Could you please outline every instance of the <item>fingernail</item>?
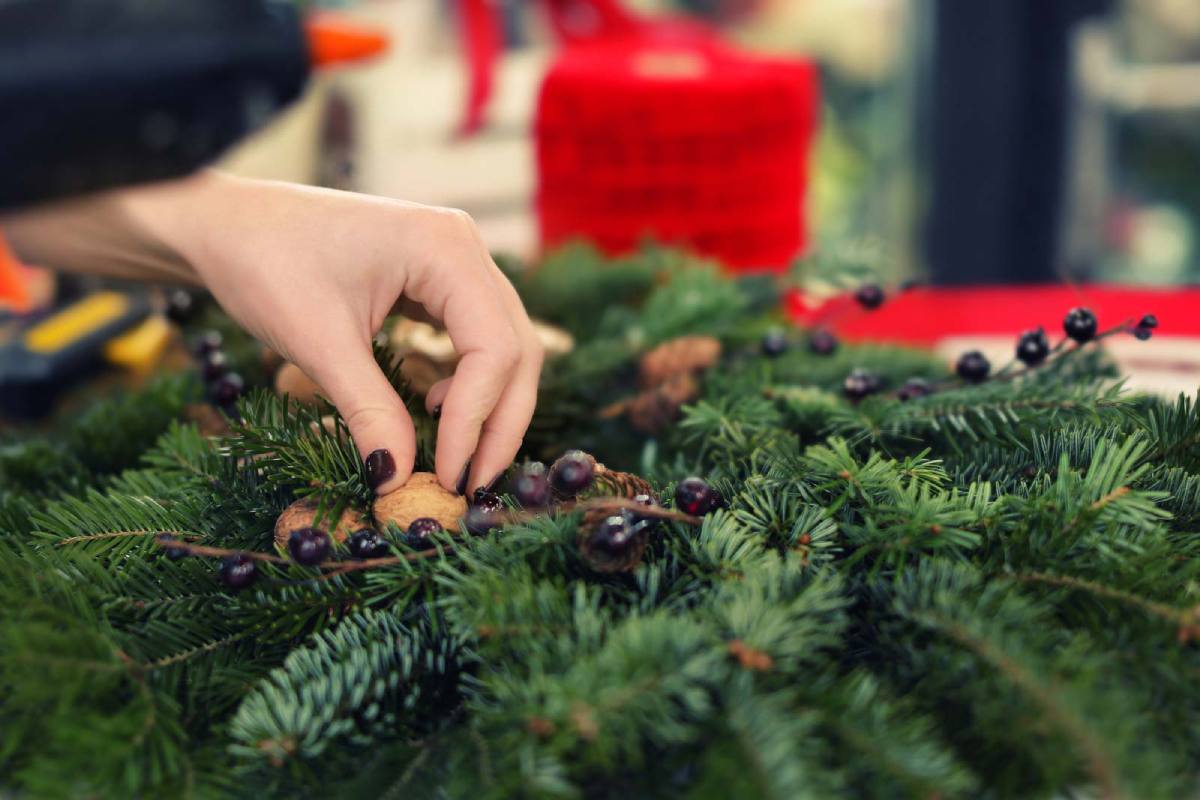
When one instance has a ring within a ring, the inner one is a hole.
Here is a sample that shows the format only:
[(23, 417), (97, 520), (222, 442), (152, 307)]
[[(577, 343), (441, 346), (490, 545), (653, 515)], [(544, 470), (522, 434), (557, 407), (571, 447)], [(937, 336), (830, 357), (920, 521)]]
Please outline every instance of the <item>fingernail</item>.
[(505, 473), (503, 470), (490, 481), (483, 486), (484, 491), (493, 492)]
[(437, 404), (439, 405), (435, 406), (431, 413), (431, 417), (436, 420), (440, 418), (442, 410), (442, 404)]
[(456, 493), (461, 496), (466, 494), (467, 484), (471, 465), (471, 461), (469, 458), (464, 466), (456, 484)]
[(385, 449), (377, 449), (369, 454), (365, 461), (367, 480), (372, 489), (376, 489), (395, 475), (395, 465), (394, 460), (389, 451)]

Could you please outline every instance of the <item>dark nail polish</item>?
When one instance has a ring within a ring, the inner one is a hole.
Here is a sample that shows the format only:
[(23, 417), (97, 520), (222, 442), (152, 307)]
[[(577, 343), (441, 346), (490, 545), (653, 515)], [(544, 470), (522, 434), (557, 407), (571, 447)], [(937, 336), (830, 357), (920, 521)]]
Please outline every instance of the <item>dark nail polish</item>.
[(464, 466), (456, 484), (456, 493), (461, 496), (466, 494), (467, 484), (469, 476), (471, 464), (471, 460), (469, 459)]
[(440, 418), (442, 411), (442, 404), (438, 404), (431, 412), (431, 417), (436, 420)]
[(377, 449), (369, 454), (365, 461), (367, 480), (372, 489), (376, 489), (395, 475), (395, 463), (389, 451), (385, 449)]

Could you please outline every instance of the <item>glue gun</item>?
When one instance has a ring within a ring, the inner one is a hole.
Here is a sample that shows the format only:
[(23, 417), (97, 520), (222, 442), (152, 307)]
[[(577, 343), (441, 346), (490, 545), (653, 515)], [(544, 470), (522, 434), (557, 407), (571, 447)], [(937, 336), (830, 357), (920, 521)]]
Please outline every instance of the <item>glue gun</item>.
[(213, 160), (230, 145), (260, 126), (299, 95), (314, 67), (372, 56), (387, 47), (386, 36), (344, 24), (326, 14), (302, 19), (293, 3), (274, 0), (3, 0), (0, 4), (0, 210), (112, 187), (182, 176)]

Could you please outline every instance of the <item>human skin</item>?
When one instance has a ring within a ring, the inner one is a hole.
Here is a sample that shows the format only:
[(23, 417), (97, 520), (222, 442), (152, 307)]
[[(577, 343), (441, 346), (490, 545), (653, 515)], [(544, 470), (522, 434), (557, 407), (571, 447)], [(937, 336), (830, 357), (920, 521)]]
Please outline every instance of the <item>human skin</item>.
[(180, 180), (115, 191), (19, 211), (0, 218), (0, 226), (21, 259), (67, 271), (205, 286), (238, 324), (311, 376), (343, 416), (380, 494), (402, 485), (411, 473), (415, 456), (415, 432), (407, 410), (373, 359), (371, 343), (387, 315), (397, 311), (444, 324), (461, 358), (453, 376), (435, 385), (425, 398), (429, 411), (441, 406), (435, 470), (442, 487), (460, 491), (491, 483), (514, 459), (533, 413), (544, 353), (516, 291), (493, 262), (471, 217), (462, 212), (390, 199), (284, 183), (243, 179), (211, 170)]

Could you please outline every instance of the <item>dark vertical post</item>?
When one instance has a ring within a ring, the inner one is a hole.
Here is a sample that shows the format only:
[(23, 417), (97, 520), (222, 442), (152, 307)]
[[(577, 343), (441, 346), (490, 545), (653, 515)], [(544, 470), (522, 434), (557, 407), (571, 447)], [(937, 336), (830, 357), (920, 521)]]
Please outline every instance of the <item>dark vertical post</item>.
[(1068, 54), (1071, 29), (1081, 18), (1107, 8), (1109, 0), (934, 0), (934, 28), (925, 107), (931, 116), (927, 149), (931, 173), (928, 215), (924, 232), (926, 255), (935, 284), (1043, 282), (1054, 280), (1067, 162), (1065, 158), (1070, 88)]

